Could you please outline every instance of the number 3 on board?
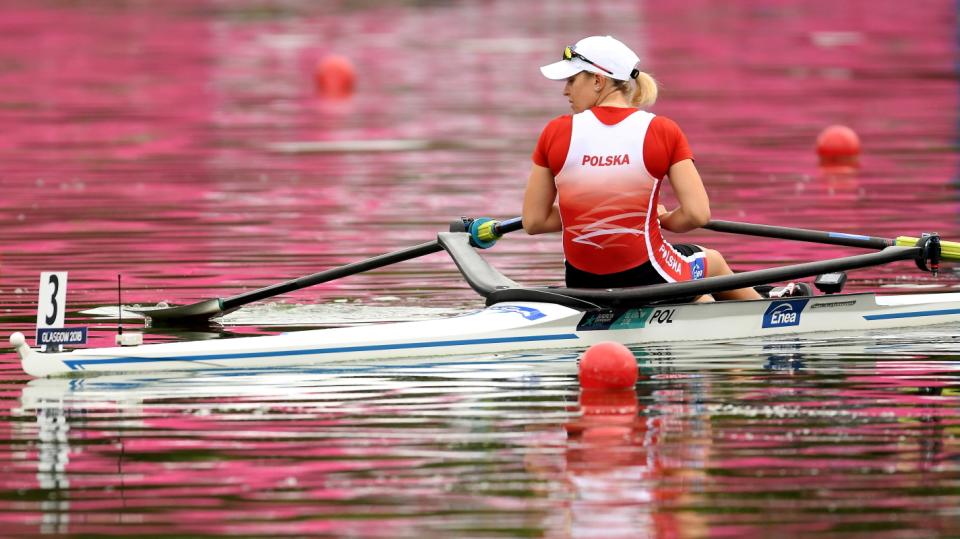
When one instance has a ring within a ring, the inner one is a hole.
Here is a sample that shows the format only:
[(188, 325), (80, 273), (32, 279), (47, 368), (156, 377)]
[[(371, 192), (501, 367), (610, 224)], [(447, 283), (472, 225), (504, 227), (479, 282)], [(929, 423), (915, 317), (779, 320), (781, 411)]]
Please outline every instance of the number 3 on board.
[(67, 282), (67, 272), (42, 272), (39, 292), (37, 318), (37, 328), (64, 328), (64, 317)]

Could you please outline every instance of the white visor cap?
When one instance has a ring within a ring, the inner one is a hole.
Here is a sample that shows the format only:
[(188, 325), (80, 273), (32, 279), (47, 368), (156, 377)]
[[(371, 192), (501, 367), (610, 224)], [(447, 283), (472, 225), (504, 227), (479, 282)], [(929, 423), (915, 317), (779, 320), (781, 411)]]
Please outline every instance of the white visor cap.
[(592, 36), (579, 41), (572, 49), (597, 65), (588, 63), (577, 57), (567, 60), (563, 60), (541, 67), (542, 74), (551, 80), (564, 80), (582, 71), (587, 71), (604, 75), (617, 80), (626, 81), (632, 79), (631, 74), (638, 66), (640, 59), (634, 52), (621, 42), (609, 36)]

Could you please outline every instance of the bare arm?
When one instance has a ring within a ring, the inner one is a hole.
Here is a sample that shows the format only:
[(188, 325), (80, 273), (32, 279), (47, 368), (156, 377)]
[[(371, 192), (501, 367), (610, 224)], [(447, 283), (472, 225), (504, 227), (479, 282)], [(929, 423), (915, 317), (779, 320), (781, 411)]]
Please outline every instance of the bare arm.
[(698, 172), (692, 160), (686, 159), (671, 166), (668, 173), (671, 183), (680, 205), (677, 209), (667, 212), (660, 210), (660, 227), (673, 232), (682, 233), (704, 226), (709, 220), (711, 215), (708, 197)]
[(526, 232), (531, 235), (552, 232), (558, 232), (562, 229), (559, 208), (556, 203), (557, 191), (553, 174), (549, 168), (534, 165), (531, 171), (526, 188), (523, 202), (522, 215), (523, 225)]

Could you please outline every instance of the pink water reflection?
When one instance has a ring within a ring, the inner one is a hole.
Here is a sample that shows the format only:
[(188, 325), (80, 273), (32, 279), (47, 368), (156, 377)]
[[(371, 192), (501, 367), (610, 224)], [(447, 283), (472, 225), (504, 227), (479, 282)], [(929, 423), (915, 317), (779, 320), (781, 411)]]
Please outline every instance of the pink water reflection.
[[(56, 494), (57, 506), (30, 501), (0, 506), (11, 530), (30, 530), (34, 522), (56, 520), (70, 533), (110, 533), (117, 522), (160, 533), (203, 534), (254, 533), (273, 522), (281, 534), (328, 533), (376, 537), (450, 534), (467, 527), (507, 536), (518, 527), (551, 536), (628, 537), (768, 536), (772, 533), (832, 533), (835, 529), (882, 521), (893, 510), (897, 519), (869, 530), (881, 537), (895, 537), (904, 526), (949, 536), (958, 529), (948, 514), (959, 498), (945, 489), (955, 478), (960, 447), (954, 435), (960, 426), (953, 397), (929, 393), (928, 378), (956, 371), (950, 362), (890, 371), (885, 362), (853, 362), (847, 371), (816, 372), (817, 356), (801, 348), (797, 358), (814, 366), (765, 378), (737, 369), (698, 371), (682, 366), (689, 350), (659, 347), (637, 350), (641, 357), (657, 357), (657, 367), (646, 367), (636, 390), (617, 394), (580, 393), (528, 374), (549, 369), (548, 358), (504, 358), (504, 365), (515, 364), (512, 379), (487, 366), (486, 377), (469, 368), (369, 370), (361, 365), (353, 374), (316, 371), (155, 376), (111, 376), (86, 380), (36, 380), (21, 395), (18, 426), (7, 433), (14, 443), (37, 441), (15, 460), (5, 459), (7, 489)], [(788, 401), (766, 389), (789, 380), (797, 397)], [(878, 391), (891, 378), (903, 384), (897, 391)], [(747, 350), (744, 367), (758, 360)]]

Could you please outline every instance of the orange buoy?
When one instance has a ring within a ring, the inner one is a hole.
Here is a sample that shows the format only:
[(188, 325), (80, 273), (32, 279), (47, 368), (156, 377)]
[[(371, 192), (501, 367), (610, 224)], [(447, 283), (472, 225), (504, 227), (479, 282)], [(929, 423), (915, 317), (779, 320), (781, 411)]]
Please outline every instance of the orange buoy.
[(632, 352), (625, 346), (619, 343), (607, 341), (595, 344), (585, 352), (579, 363), (579, 380), (582, 389), (622, 389), (635, 387), (638, 377), (638, 364)]
[(833, 125), (823, 130), (816, 139), (816, 149), (821, 165), (837, 165), (858, 166), (861, 152), (861, 144), (858, 135), (848, 127), (840, 125)]
[(356, 75), (354, 67), (351, 61), (343, 56), (332, 55), (324, 58), (317, 64), (314, 75), (318, 92), (323, 96), (338, 99), (349, 97), (354, 90)]

